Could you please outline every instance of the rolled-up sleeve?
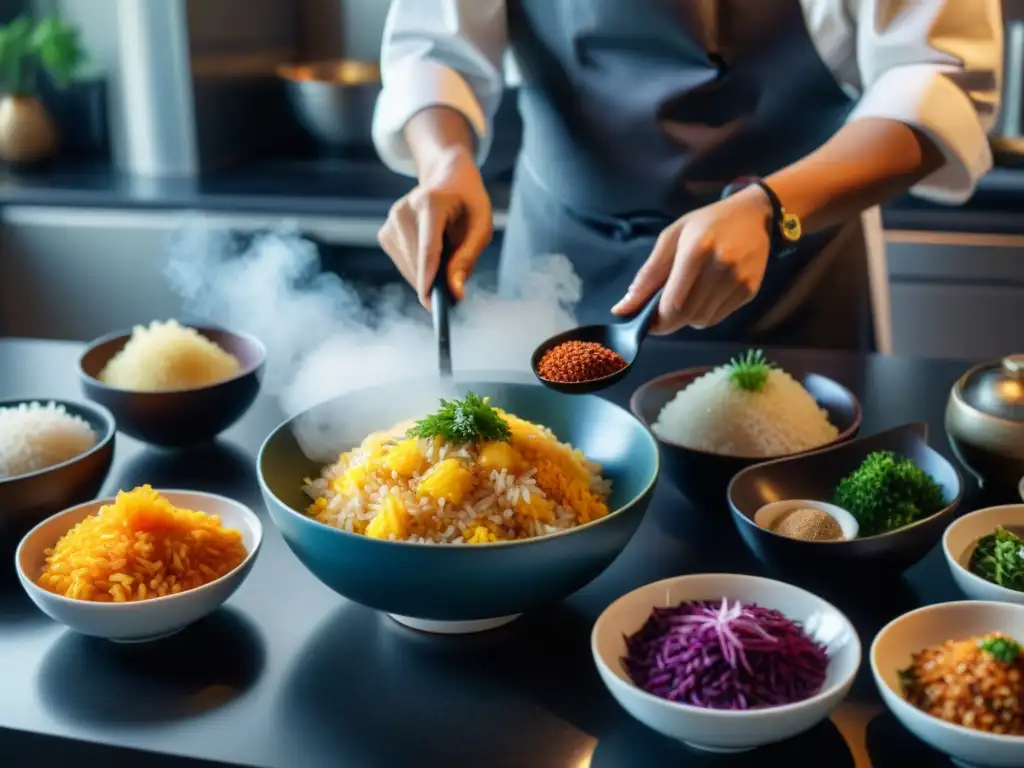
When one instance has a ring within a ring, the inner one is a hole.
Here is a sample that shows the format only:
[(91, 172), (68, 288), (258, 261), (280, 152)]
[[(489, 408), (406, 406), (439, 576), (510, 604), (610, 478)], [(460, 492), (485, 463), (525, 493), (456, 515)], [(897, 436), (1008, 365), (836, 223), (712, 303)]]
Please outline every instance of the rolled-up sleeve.
[(937, 202), (958, 203), (969, 199), (978, 180), (991, 168), (992, 157), (987, 135), (997, 116), (1002, 75), (1003, 47), (1002, 10), (998, 0), (846, 0), (848, 12), (855, 25), (856, 68), (859, 73), (861, 96), (849, 119), (888, 118), (909, 124), (933, 141), (946, 158), (943, 166), (917, 184), (911, 192)]
[(394, 171), (415, 176), (416, 169), (404, 135), (404, 128), (411, 117), (429, 106), (446, 106), (464, 115), (476, 134), (478, 162), (484, 162), (491, 144), (492, 121), (500, 103), (504, 85), (502, 60), (508, 42), (505, 0), (392, 0), (385, 26), (381, 53), (382, 91), (377, 103), (373, 123), (373, 141), (383, 162)]

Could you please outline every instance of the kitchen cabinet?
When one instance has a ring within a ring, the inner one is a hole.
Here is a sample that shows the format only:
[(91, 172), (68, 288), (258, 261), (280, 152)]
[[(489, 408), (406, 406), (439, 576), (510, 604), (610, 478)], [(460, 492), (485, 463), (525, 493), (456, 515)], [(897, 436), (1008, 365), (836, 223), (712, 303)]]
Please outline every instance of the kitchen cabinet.
[(997, 357), (1024, 350), (1024, 236), (906, 231), (886, 231), (886, 240), (892, 307), (893, 352), (899, 355), (971, 359)]
[[(189, 214), (176, 211), (88, 210), (84, 209), (10, 206), (3, 210), (3, 249), (0, 258), (0, 335), (87, 340), (157, 318), (183, 317), (181, 300), (171, 289), (165, 273), (169, 245)], [(210, 214), (201, 217), (210, 227), (243, 235), (269, 230), (287, 221), (317, 244), (323, 268), (361, 287), (376, 288), (398, 281), (397, 273), (379, 249), (375, 236), (383, 220), (372, 218)], [(496, 266), (500, 232), (482, 261), (485, 266)]]

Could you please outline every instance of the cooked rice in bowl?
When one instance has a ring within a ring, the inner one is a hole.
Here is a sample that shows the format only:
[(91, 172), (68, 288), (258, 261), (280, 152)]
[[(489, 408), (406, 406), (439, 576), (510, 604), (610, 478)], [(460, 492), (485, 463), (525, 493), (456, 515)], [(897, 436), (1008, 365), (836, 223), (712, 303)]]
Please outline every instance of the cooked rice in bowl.
[(307, 481), (303, 489), (312, 500), (307, 513), (321, 522), (349, 532), (386, 540), (446, 544), (478, 544), (534, 538), (581, 526), (607, 515), (611, 481), (602, 477), (602, 467), (556, 437), (551, 430), (495, 408), (490, 410), (507, 425), (504, 439), (449, 440), (441, 435), (422, 436), (411, 421), (367, 436), (358, 447), (341, 454), (337, 462), (325, 468), (318, 479)]
[(89, 423), (78, 415), (69, 412), (65, 406), (52, 401), (45, 403), (34, 401), (0, 408), (0, 480), (5, 480), (49, 468), (84, 454), (95, 446), (99, 437)]
[(240, 531), (223, 526), (218, 516), (176, 507), (148, 484), (129, 491), (119, 491), (114, 501), (81, 520), (45, 552), (45, 563), (35, 582), (43, 589), (63, 597), (94, 602), (118, 603), (148, 600), (188, 591), (213, 582), (237, 568), (249, 556)]

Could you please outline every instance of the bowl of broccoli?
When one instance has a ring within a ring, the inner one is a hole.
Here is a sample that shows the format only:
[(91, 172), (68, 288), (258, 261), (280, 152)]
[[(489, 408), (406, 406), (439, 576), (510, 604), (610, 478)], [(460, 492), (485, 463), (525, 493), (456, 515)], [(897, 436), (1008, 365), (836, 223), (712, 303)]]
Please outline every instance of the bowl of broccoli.
[[(963, 480), (953, 464), (928, 445), (927, 424), (915, 422), (850, 442), (806, 454), (755, 465), (737, 474), (729, 485), (728, 498), (733, 520), (746, 545), (765, 563), (780, 570), (810, 573), (818, 578), (863, 573), (866, 565), (872, 573), (902, 571), (920, 561), (941, 539), (963, 496)], [(857, 521), (857, 536), (851, 539), (807, 540), (788, 536), (757, 524), (757, 510), (781, 499), (813, 500), (843, 509)]]

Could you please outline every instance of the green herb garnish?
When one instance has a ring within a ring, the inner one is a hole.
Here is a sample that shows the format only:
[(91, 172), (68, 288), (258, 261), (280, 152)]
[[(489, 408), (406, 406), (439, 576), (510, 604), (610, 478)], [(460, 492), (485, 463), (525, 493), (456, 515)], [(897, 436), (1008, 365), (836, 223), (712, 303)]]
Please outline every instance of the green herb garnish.
[(979, 641), (978, 647), (993, 656), (996, 660), (1006, 664), (1011, 664), (1015, 662), (1020, 658), (1022, 650), (1021, 645), (1011, 639), (1003, 637), (990, 637)]
[(943, 489), (937, 482), (910, 460), (888, 451), (870, 453), (858, 469), (839, 482), (832, 502), (848, 511), (858, 520), (860, 536), (869, 536), (898, 529), (940, 511), (945, 505)]
[(439, 410), (418, 421), (408, 432), (409, 436), (427, 438), (439, 436), (450, 442), (460, 444), (469, 443), (479, 439), (484, 440), (506, 441), (510, 435), (509, 425), (489, 403), (489, 398), (481, 398), (470, 391), (462, 401), (441, 399), (441, 406)]
[(760, 392), (765, 386), (772, 366), (765, 358), (762, 350), (748, 350), (747, 352), (732, 359), (729, 364), (729, 379), (737, 388), (750, 392)]
[(1024, 591), (1024, 539), (1000, 526), (995, 532), (979, 539), (977, 546), (970, 559), (969, 571), (999, 586), (1019, 591)]
[(911, 688), (916, 684), (916, 679), (911, 666), (897, 672), (902, 691), (906, 695)]

